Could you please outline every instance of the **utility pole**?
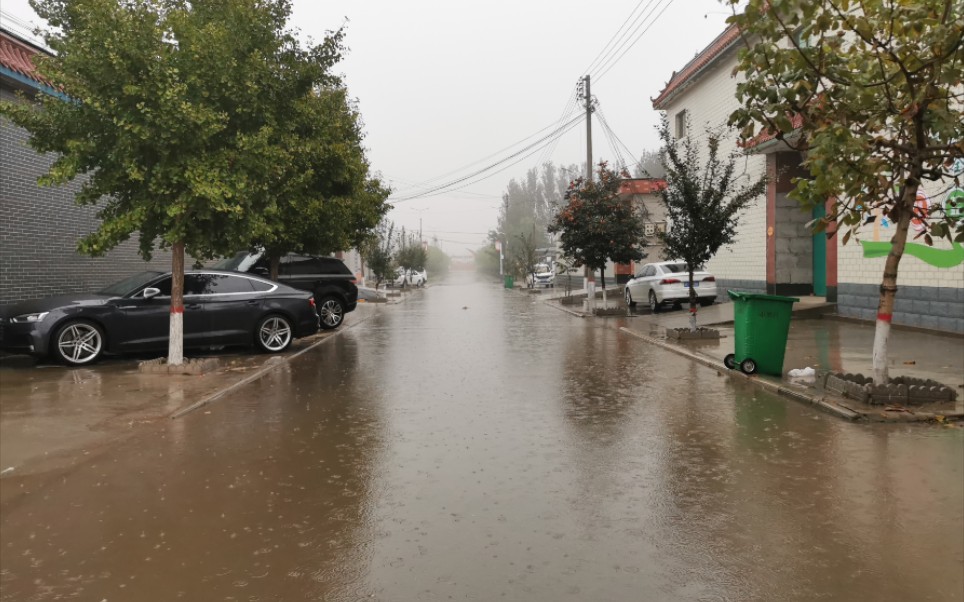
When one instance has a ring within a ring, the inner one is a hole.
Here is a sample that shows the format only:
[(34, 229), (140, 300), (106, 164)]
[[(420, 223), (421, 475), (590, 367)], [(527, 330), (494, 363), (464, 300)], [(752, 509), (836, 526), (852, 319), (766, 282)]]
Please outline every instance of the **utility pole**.
[[(587, 152), (586, 179), (587, 185), (591, 185), (593, 178), (592, 140), (591, 121), (592, 109), (593, 109), (590, 85), (590, 77), (588, 74), (580, 81), (579, 90), (584, 95), (586, 115), (586, 130)], [(587, 305), (590, 315), (595, 315), (595, 285), (594, 270), (590, 267), (586, 265), (586, 273)]]

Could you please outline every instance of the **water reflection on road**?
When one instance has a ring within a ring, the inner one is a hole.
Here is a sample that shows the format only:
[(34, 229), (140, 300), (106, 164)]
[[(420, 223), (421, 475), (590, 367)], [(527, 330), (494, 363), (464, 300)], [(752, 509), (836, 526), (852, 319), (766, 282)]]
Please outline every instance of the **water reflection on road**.
[(464, 277), (420, 293), (402, 305), (390, 307), (246, 389), (206, 409), (144, 433), (65, 475), (3, 481), (24, 491), (3, 508), (0, 582), (3, 599), (214, 600), (444, 600), (814, 600), (955, 600), (964, 598), (964, 439), (960, 431), (927, 426), (851, 425), (724, 379), (711, 370), (621, 334), (601, 321), (578, 320), (524, 295)]

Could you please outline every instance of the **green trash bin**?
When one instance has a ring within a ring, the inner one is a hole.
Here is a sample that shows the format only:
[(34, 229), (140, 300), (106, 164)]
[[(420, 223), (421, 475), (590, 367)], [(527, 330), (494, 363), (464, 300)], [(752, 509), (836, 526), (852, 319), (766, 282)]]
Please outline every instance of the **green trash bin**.
[(504, 288), (509, 289), (515, 288), (514, 287), (514, 278), (512, 275), (506, 274), (504, 277)]
[(734, 305), (735, 352), (726, 356), (723, 361), (727, 368), (732, 369), (738, 368), (746, 374), (759, 372), (772, 375), (781, 376), (793, 305), (800, 299), (775, 295), (757, 294), (730, 290), (728, 293)]

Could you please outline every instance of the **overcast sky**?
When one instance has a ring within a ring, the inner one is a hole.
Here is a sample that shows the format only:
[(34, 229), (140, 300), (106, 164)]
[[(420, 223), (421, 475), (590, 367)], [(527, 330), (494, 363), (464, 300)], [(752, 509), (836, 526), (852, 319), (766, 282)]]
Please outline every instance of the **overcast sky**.
[[(501, 160), (553, 130), (575, 92), (577, 80), (589, 72), (592, 92), (609, 126), (637, 159), (642, 150), (659, 148), (654, 127), (659, 119), (651, 104), (670, 77), (724, 30), (728, 9), (717, 0), (608, 0), (596, 3), (571, 0), (349, 0), (341, 2), (295, 0), (291, 26), (314, 40), (345, 23), (350, 51), (337, 70), (342, 73), (364, 119), (369, 160), (396, 192), (393, 198), (403, 198), (468, 175)], [(461, 255), (481, 245), (488, 230), (495, 227), (500, 199), (508, 183), (547, 158), (558, 165), (583, 164), (586, 154), (585, 125), (580, 123), (548, 148), (481, 180), (470, 178), (461, 190), (398, 202), (389, 217), (399, 226), (418, 230), (420, 218), (425, 238), (438, 237), (447, 253)], [(593, 160), (617, 161), (597, 114), (593, 120)], [(38, 21), (26, 0), (2, 0), (3, 12), (25, 21)]]

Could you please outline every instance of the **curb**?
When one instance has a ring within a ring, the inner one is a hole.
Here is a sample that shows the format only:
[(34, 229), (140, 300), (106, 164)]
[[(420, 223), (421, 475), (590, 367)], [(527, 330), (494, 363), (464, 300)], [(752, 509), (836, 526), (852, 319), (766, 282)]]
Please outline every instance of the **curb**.
[(896, 413), (858, 411), (838, 403), (835, 399), (811, 394), (764, 377), (746, 375), (741, 372), (727, 369), (718, 360), (697, 354), (685, 349), (639, 333), (625, 327), (619, 327), (620, 331), (651, 344), (690, 359), (715, 370), (723, 376), (741, 379), (770, 392), (798, 402), (813, 406), (826, 413), (853, 422), (879, 423), (896, 422), (939, 422), (964, 420), (964, 413), (954, 412), (939, 414), (923, 412), (917, 413), (907, 410)]

